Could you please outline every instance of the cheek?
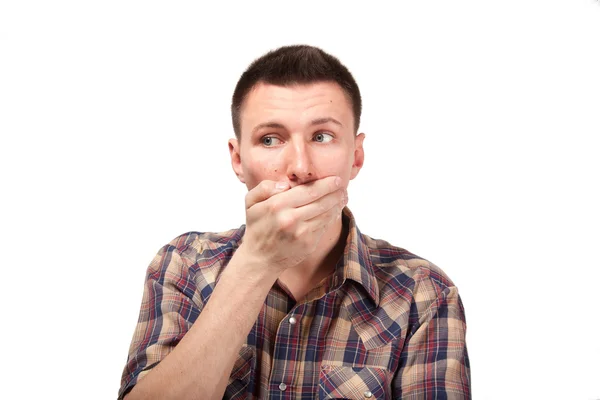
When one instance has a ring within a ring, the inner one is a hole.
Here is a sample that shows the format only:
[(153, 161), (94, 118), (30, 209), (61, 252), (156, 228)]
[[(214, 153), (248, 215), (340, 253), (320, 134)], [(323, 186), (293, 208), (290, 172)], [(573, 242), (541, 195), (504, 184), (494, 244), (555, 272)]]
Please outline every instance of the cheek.
[(320, 161), (316, 162), (315, 166), (320, 173), (318, 175), (324, 176), (337, 175), (341, 177), (344, 181), (348, 181), (350, 176), (352, 165), (352, 161), (345, 152), (339, 152), (338, 154), (332, 155), (328, 155), (320, 159)]
[(270, 160), (256, 160), (251, 163), (244, 163), (244, 173), (248, 187), (253, 187), (264, 180), (277, 180), (285, 170), (282, 165), (276, 161)]
[(282, 152), (270, 152), (269, 156), (257, 162), (256, 166), (257, 174), (259, 174), (262, 180), (268, 179), (269, 180), (278, 180), (285, 176), (287, 169), (287, 165), (285, 152), (281, 151)]

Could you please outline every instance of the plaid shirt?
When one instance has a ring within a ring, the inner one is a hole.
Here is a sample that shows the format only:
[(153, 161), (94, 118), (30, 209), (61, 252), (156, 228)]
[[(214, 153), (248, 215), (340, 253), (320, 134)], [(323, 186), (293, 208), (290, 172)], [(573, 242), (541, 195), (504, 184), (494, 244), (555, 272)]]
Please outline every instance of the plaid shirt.
[[(349, 231), (344, 253), (332, 275), (324, 280), (297, 303), (277, 284), (272, 287), (234, 365), (224, 397), (228, 399), (401, 399), (470, 399), (470, 370), (465, 339), (466, 326), (463, 306), (456, 287), (438, 267), (404, 250), (360, 233), (349, 210), (345, 208), (344, 215)], [(172, 350), (191, 327), (211, 295), (219, 275), (239, 246), (245, 230), (244, 226), (219, 234), (191, 232), (180, 236), (161, 249), (149, 266), (139, 319), (132, 341), (119, 392), (119, 399)]]

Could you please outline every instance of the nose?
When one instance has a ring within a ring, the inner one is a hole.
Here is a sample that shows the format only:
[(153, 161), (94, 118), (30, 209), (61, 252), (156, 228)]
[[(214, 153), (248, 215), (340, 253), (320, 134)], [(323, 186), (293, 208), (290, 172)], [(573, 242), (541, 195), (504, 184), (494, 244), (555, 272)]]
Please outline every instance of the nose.
[(286, 160), (287, 164), (287, 176), (290, 182), (297, 184), (301, 184), (309, 182), (315, 179), (315, 175), (314, 166), (306, 144), (303, 140), (302, 142), (292, 142), (287, 148)]

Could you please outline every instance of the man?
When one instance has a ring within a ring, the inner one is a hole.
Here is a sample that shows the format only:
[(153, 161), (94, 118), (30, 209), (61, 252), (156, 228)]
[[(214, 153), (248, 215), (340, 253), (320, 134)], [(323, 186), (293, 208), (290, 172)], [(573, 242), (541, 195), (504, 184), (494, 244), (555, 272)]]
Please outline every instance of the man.
[(236, 137), (228, 142), (232, 166), (239, 180), (249, 188), (245, 199), (246, 225), (224, 233), (186, 233), (162, 248), (149, 267), (138, 324), (131, 345), (118, 397), (128, 399), (313, 399), (470, 398), (470, 372), (465, 340), (465, 314), (456, 287), (438, 267), (404, 250), (361, 234), (349, 209), (346, 188), (363, 166), (365, 134), (357, 134), (361, 110), (361, 94), (350, 72), (334, 57), (315, 47), (290, 45), (271, 52), (253, 62), (238, 81), (232, 100), (232, 119)]

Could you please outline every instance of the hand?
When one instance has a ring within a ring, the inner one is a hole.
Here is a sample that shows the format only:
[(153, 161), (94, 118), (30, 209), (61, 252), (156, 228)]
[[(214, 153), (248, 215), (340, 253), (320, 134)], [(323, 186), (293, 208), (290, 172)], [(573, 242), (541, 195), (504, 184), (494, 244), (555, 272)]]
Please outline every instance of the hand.
[(297, 265), (315, 250), (319, 241), (328, 227), (341, 217), (341, 212), (347, 201), (347, 193), (339, 177), (331, 176), (290, 188), (288, 182), (263, 181), (246, 194), (246, 230), (243, 242), (247, 251), (259, 264), (274, 268), (278, 274), (290, 267)]

